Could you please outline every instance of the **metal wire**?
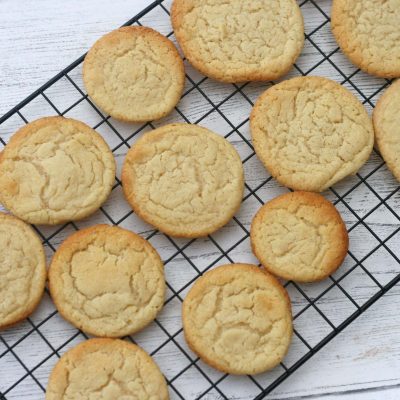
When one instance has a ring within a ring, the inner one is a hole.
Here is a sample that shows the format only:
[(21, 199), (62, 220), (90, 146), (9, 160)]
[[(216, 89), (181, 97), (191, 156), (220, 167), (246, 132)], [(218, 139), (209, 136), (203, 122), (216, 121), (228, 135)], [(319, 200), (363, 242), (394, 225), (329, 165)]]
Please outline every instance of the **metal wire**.
[[(376, 151), (375, 156), (380, 160), (377, 166), (365, 175), (357, 174), (358, 180), (353, 186), (341, 194), (334, 188), (330, 189), (335, 198), (334, 203), (345, 208), (355, 220), (354, 224), (348, 228), (349, 233), (362, 226), (378, 243), (363, 256), (358, 258), (351, 250), (348, 255), (352, 265), (339, 276), (331, 276), (324, 290), (316, 295), (309, 295), (307, 288), (294, 282), (286, 282), (286, 287), (299, 293), (305, 303), (294, 315), (295, 327), (294, 336), (306, 350), (291, 366), (281, 363), (280, 372), (271, 383), (256, 377), (248, 377), (254, 388), (253, 400), (261, 400), (279, 385), (395, 285), (400, 281), (400, 274), (396, 274), (392, 280), (383, 285), (368, 269), (363, 263), (373, 254), (383, 248), (400, 266), (400, 260), (387, 244), (400, 230), (400, 216), (392, 208), (389, 203), (399, 190), (399, 186), (383, 197), (368, 180), (383, 167), (384, 163)], [(147, 123), (136, 128), (128, 135), (122, 134), (109, 117), (104, 115), (91, 101), (71, 75), (80, 68), (84, 55), (0, 118), (0, 127), (13, 117), (18, 116), (25, 124), (29, 120), (24, 116), (23, 108), (40, 98), (58, 115), (65, 115), (86, 102), (100, 119), (93, 127), (107, 126), (118, 142), (112, 149), (114, 153), (124, 146), (129, 148), (131, 141), (145, 129), (151, 129), (155, 127), (153, 123)], [(0, 335), (0, 343), (5, 349), (0, 355), (0, 367), (3, 371), (7, 369), (6, 357), (11, 355), (23, 369), (23, 374), (7, 387), (3, 387), (0, 381), (0, 400), (6, 400), (8, 394), (30, 377), (33, 383), (44, 393), (46, 389), (36, 376), (37, 370), (53, 357), (60, 357), (67, 345), (81, 337), (88, 338), (82, 331), (76, 331), (55, 347), (41, 330), (45, 324), (57, 315), (57, 311), (51, 311), (38, 321), (31, 318), (27, 320), (29, 328), (20, 338), (10, 344), (4, 334)], [(197, 239), (183, 243), (164, 235), (173, 252), (163, 261), (166, 266), (178, 260), (184, 261), (187, 268), (193, 270), (193, 276), (177, 289), (173, 281), (167, 281), (168, 295), (164, 306), (177, 302), (180, 306), (186, 291), (201, 274), (223, 261), (234, 262), (236, 258), (231, 254), (249, 238), (249, 230), (239, 218), (235, 217), (234, 222), (240, 237), (224, 249), (214, 235), (210, 235), (208, 239), (215, 249), (215, 258), (204, 267), (199, 267), (194, 260), (187, 252)], [(254, 103), (246, 91), (250, 84), (232, 85), (231, 93), (218, 102), (214, 102), (203, 85), (209, 80), (203, 77), (196, 82), (193, 78), (186, 75), (189, 87), (183, 94), (184, 98), (196, 94), (204, 100), (209, 109), (192, 122), (178, 104), (175, 112), (184, 122), (201, 123), (214, 113), (227, 125), (228, 131), (224, 136), (229, 139), (236, 135), (248, 148), (249, 154), (242, 158), (244, 166), (256, 156), (250, 140), (242, 131), (248, 122), (248, 118), (236, 124), (223, 112), (225, 105), (238, 95), (246, 101), (250, 108)], [(202, 392), (196, 395), (196, 400), (202, 399), (212, 391), (217, 394), (219, 399), (229, 399), (223, 388), (223, 384), (229, 375), (221, 374), (216, 378), (206, 371), (199, 359), (185, 349), (180, 340), (183, 331), (180, 326), (173, 334), (158, 317), (154, 323), (165, 336), (165, 340), (150, 352), (152, 356), (156, 356), (172, 343), (185, 361), (186, 365), (172, 376), (166, 378), (168, 383), (176, 398), (185, 399), (177, 384), (182, 376), (193, 368), (200, 374), (207, 386)], [(390, 82), (386, 80), (379, 85), (373, 93), (368, 95), (352, 81), (360, 70), (356, 70), (349, 74), (344, 73), (331, 58), (339, 51), (338, 47), (327, 53), (320, 48), (312, 36), (329, 23), (329, 17), (315, 0), (301, 1), (300, 6), (310, 5), (316, 8), (321, 16), (321, 23), (306, 34), (306, 40), (321, 55), (321, 59), (304, 72), (297, 64), (294, 68), (302, 75), (309, 75), (324, 63), (328, 63), (342, 78), (341, 84), (350, 86), (360, 97), (365, 105), (374, 106), (372, 99), (384, 89)], [(355, 310), (339, 324), (335, 324), (321, 308), (319, 303), (334, 287), (341, 292)], [(309, 311), (316, 313), (330, 331), (317, 343), (310, 343), (296, 327), (296, 321)], [(36, 364), (28, 366), (23, 356), (17, 354), (16, 349), (23, 341), (35, 334), (52, 350)], [(366, 275), (377, 290), (360, 304), (345, 287), (345, 281), (356, 269)], [(399, 226), (383, 239), (373, 229), (366, 220), (383, 205), (398, 223)], [(61, 80), (69, 83), (80, 97), (64, 109), (59, 109), (46, 91)], [(365, 186), (378, 202), (365, 214), (360, 216), (348, 201), (348, 196), (360, 188)], [(52, 240), (65, 230), (78, 230), (76, 223), (68, 223), (59, 227), (49, 234), (34, 226), (45, 246), (53, 253), (57, 249)], [(264, 203), (260, 191), (271, 183), (271, 177), (267, 177), (253, 188), (247, 183), (243, 202), (253, 200), (260, 205)], [(142, 24), (141, 19), (158, 8), (168, 16), (169, 11), (162, 0), (157, 0), (124, 25)], [(131, 210), (118, 218), (113, 217), (103, 206), (100, 211), (108, 222), (114, 225), (121, 225), (134, 214)], [(154, 238), (159, 232), (150, 230), (143, 235), (148, 239)], [(113, 190), (118, 189), (122, 184), (117, 177)], [(6, 144), (0, 135), (0, 148)], [(172, 38), (173, 32), (169, 32), (167, 36)]]

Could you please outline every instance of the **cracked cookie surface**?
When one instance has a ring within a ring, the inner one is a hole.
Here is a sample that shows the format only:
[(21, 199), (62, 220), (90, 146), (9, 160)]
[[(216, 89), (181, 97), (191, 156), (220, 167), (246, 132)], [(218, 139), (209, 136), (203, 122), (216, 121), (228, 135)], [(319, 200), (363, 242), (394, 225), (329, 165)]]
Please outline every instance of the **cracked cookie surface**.
[(258, 156), (272, 176), (282, 184), (295, 190), (322, 192), (348, 175), (355, 174), (367, 160), (373, 148), (374, 136), (372, 123), (364, 107), (352, 93), (337, 83), (328, 79), (319, 77), (300, 77), (288, 80), (273, 86), (265, 91), (257, 100), (251, 114), (250, 125), (254, 148)]
[(162, 118), (171, 112), (180, 99), (184, 87), (185, 75), (183, 62), (173, 43), (167, 38), (151, 28), (130, 26), (118, 29), (105, 35), (96, 42), (85, 57), (83, 68), (83, 78), (85, 86), (90, 97), (98, 106), (113, 117), (117, 119), (129, 122), (142, 122)]
[(56, 251), (49, 270), (49, 285), (52, 298), (61, 315), (78, 328), (92, 335), (106, 337), (121, 337), (137, 332), (154, 320), (164, 303), (165, 291), (164, 266), (158, 254), (149, 242), (132, 232), (118, 227), (105, 225), (97, 225), (79, 231), (67, 238)]
[(349, 240), (345, 224), (333, 204), (317, 193), (303, 192), (294, 192), (281, 195), (262, 206), (255, 216), (252, 222), (250, 235), (253, 252), (267, 270), (272, 273), (285, 279), (303, 282), (317, 281), (325, 278), (334, 272), (342, 263), (347, 253)]
[(388, 78), (400, 77), (400, 0), (333, 0), (331, 16), (331, 24), (333, 33), (342, 51), (356, 66), (368, 73), (378, 76)]
[(30, 226), (22, 221), (10, 215), (0, 212), (0, 329), (10, 326), (22, 320), (31, 314), (39, 303), (42, 297), (45, 288), (46, 272), (46, 263), (44, 250), (41, 242), (39, 238)]
[(373, 111), (373, 121), (374, 125), (376, 142), (380, 152), (390, 170), (398, 181), (400, 182), (400, 104), (400, 80), (398, 80), (392, 84), (379, 99)]
[(106, 400), (110, 399), (143, 400), (169, 400), (169, 395), (165, 380), (158, 366), (148, 354), (137, 345), (118, 339), (106, 339), (90, 339), (76, 346), (64, 354), (56, 364), (50, 376), (46, 392), (46, 400), (66, 400), (87, 399)]
[(251, 1), (235, 0), (174, 0), (171, 10), (171, 17), (175, 35), (185, 55), (194, 67), (207, 76), (224, 82), (258, 81), (273, 80), (287, 73), (299, 55), (304, 45), (304, 32), (303, 19), (300, 9), (295, 0), (255, 0)]
[(274, 277), (264, 270), (254, 265), (242, 264), (232, 264), (218, 267), (206, 273), (201, 277), (197, 279), (183, 302), (183, 324), (185, 337), (189, 346), (204, 362), (221, 371), (233, 374), (257, 374), (273, 368), (283, 359), (287, 352), (292, 337), (292, 321), (290, 301), (287, 292)]
[(244, 185), (243, 168), (239, 155), (231, 144), (224, 138), (200, 126), (187, 124), (170, 124), (144, 134), (129, 151), (124, 162), (122, 173), (122, 180), (125, 196), (135, 212), (147, 222), (153, 225), (163, 232), (172, 236), (191, 237), (205, 236), (215, 231), (227, 223), (239, 208), (243, 195)]
[(95, 212), (108, 197), (115, 179), (115, 162), (111, 151), (106, 143), (98, 133), (82, 122), (61, 117), (48, 117), (39, 119), (26, 125), (13, 135), (3, 151), (0, 160), (0, 202), (15, 215), (31, 224), (56, 224), (84, 218)]

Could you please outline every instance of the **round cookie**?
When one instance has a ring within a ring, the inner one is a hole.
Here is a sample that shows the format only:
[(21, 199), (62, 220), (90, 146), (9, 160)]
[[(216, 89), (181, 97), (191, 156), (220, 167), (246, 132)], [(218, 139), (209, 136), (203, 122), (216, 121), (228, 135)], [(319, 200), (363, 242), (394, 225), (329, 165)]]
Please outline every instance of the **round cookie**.
[(379, 0), (333, 0), (331, 16), (331, 24), (333, 33), (341, 49), (352, 63), (367, 73), (386, 78), (400, 77), (400, 0), (383, 1)]
[(49, 285), (52, 299), (61, 315), (67, 320), (80, 329), (95, 336), (110, 337), (120, 337), (135, 333), (153, 321), (163, 305), (165, 294), (165, 284), (163, 264), (158, 254), (149, 242), (132, 232), (115, 226), (98, 225), (75, 232), (63, 242), (54, 255), (49, 272)]
[(171, 17), (175, 35), (186, 57), (194, 67), (207, 76), (223, 82), (261, 81), (277, 79), (288, 72), (301, 52), (304, 44), (304, 30), (303, 19), (300, 9), (295, 0), (258, 0), (254, 1), (230, 0), (222, 2), (218, 0), (174, 0), (171, 10)]
[(333, 273), (342, 263), (347, 253), (349, 241), (346, 227), (339, 213), (333, 205), (320, 194), (307, 192), (294, 192), (281, 195), (263, 205), (253, 219), (250, 233), (252, 250), (265, 268), (270, 272), (285, 279), (301, 282), (311, 282), (323, 279)]
[(231, 144), (224, 138), (200, 126), (187, 124), (170, 124), (146, 133), (128, 152), (122, 170), (122, 182), (125, 196), (135, 212), (147, 222), (153, 225), (163, 232), (172, 236), (185, 237), (196, 237), (205, 236), (215, 231), (227, 223), (239, 209), (243, 195), (244, 185), (243, 167), (239, 155)]
[(52, 225), (84, 218), (95, 212), (107, 198), (115, 181), (115, 162), (110, 148), (98, 133), (82, 122), (61, 117), (48, 117), (39, 119), (26, 125), (14, 134), (4, 149), (0, 158), (0, 202), (15, 215), (31, 224), (47, 224)]
[(319, 77), (298, 77), (280, 83), (266, 90), (257, 100), (251, 114), (250, 124), (253, 143), (256, 153), (272, 176), (282, 184), (295, 190), (320, 192), (325, 190), (347, 176), (356, 173), (367, 160), (373, 148), (374, 136), (372, 123), (365, 109), (352, 93), (337, 83), (328, 79)]
[(183, 62), (173, 43), (167, 38), (151, 28), (130, 26), (117, 29), (105, 35), (98, 40), (89, 51), (85, 58), (83, 68), (83, 78), (86, 89), (91, 99), (103, 110), (114, 118), (128, 122), (142, 122), (162, 118), (171, 112), (179, 101), (184, 87), (185, 75)]
[(31, 227), (22, 221), (12, 216), (0, 212), (0, 330), (14, 324), (26, 318), (32, 313), (39, 303), (41, 299), (45, 288), (46, 274), (46, 262), (44, 250), (41, 241)]
[(380, 152), (388, 167), (398, 181), (400, 182), (400, 167), (399, 163), (400, 155), (400, 80), (398, 80), (392, 84), (379, 99), (373, 111), (373, 120), (376, 142)]
[(257, 374), (273, 368), (283, 359), (287, 352), (292, 336), (292, 320), (290, 300), (286, 291), (272, 275), (254, 265), (242, 264), (232, 264), (218, 267), (206, 273), (196, 281), (183, 302), (183, 327), (186, 340), (190, 348), (205, 362), (222, 372), (241, 375), (246, 374)]
[(169, 400), (168, 389), (164, 378), (158, 366), (148, 354), (137, 345), (122, 340), (101, 338), (103, 339), (90, 339), (78, 345), (65, 353), (56, 364), (50, 376), (46, 392), (46, 400), (83, 399), (120, 399)]

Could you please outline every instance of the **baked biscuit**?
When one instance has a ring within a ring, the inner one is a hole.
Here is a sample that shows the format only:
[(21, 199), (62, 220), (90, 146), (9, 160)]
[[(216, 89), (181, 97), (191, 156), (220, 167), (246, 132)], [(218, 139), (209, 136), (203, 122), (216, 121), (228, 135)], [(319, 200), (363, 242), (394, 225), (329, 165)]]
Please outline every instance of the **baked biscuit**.
[(91, 339), (81, 343), (64, 354), (56, 364), (50, 376), (46, 392), (46, 400), (87, 399), (122, 399), (159, 400), (169, 400), (169, 395), (165, 380), (158, 366), (146, 352), (136, 345), (122, 340), (121, 339)]
[(130, 122), (142, 122), (162, 118), (171, 112), (179, 101), (184, 87), (185, 75), (183, 62), (173, 43), (167, 38), (151, 28), (130, 26), (115, 30), (105, 35), (95, 43), (86, 56), (83, 67), (83, 78), (86, 89), (90, 97), (100, 108), (113, 117), (120, 120)]
[(31, 224), (56, 224), (84, 218), (95, 212), (107, 198), (115, 181), (115, 162), (110, 148), (98, 133), (82, 122), (61, 117), (49, 117), (39, 119), (24, 126), (13, 136), (5, 147), (0, 158), (0, 202), (15, 215)]
[(323, 279), (333, 273), (342, 263), (347, 253), (349, 240), (346, 227), (339, 213), (333, 205), (320, 194), (307, 192), (295, 192), (283, 194), (263, 205), (255, 216), (252, 222), (250, 235), (253, 252), (267, 270), (273, 274), (288, 280), (303, 282), (311, 282)]
[(223, 82), (261, 81), (277, 79), (288, 72), (301, 52), (304, 44), (304, 32), (303, 19), (300, 9), (295, 0), (255, 0), (251, 1), (235, 0), (230, 0), (222, 2), (218, 0), (174, 0), (171, 10), (171, 17), (175, 35), (186, 57), (194, 67), (207, 76)]
[(342, 51), (355, 65), (367, 73), (386, 78), (400, 77), (400, 0), (383, 1), (379, 0), (333, 0), (331, 16), (331, 24), (333, 33)]
[(251, 114), (250, 124), (253, 143), (256, 153), (272, 176), (282, 184), (295, 190), (322, 192), (348, 175), (355, 174), (367, 160), (373, 148), (374, 136), (372, 123), (365, 109), (352, 93), (337, 83), (328, 79), (319, 77), (298, 77), (280, 83), (266, 90), (257, 100)]
[(54, 255), (49, 272), (49, 285), (52, 298), (60, 314), (67, 320), (80, 329), (92, 335), (106, 337), (120, 337), (135, 333), (150, 323), (163, 306), (165, 294), (165, 285), (163, 264), (158, 254), (147, 241), (134, 233), (118, 227), (105, 225), (98, 225), (76, 232), (63, 242)]
[(44, 250), (40, 240), (31, 227), (22, 221), (12, 216), (0, 212), (0, 330), (14, 324), (26, 318), (32, 313), (39, 303), (41, 299), (45, 288), (46, 272), (46, 263)]
[(122, 182), (125, 196), (135, 212), (147, 222), (153, 225), (163, 232), (172, 236), (187, 237), (198, 237), (207, 235), (215, 231), (227, 223), (239, 208), (243, 195), (244, 185), (243, 168), (239, 155), (231, 144), (224, 138), (200, 126), (187, 124), (170, 124), (144, 134), (128, 152), (122, 170)]
[(399, 163), (400, 153), (400, 80), (398, 80), (392, 84), (379, 99), (373, 112), (373, 121), (377, 146), (388, 167), (398, 181), (400, 181), (400, 167)]
[(274, 277), (265, 271), (253, 265), (243, 264), (233, 264), (219, 267), (206, 273), (196, 281), (183, 302), (183, 324), (185, 337), (189, 346), (203, 361), (222, 372), (234, 374), (257, 374), (273, 368), (281, 361), (287, 352), (292, 337), (292, 321), (290, 301), (287, 292)]

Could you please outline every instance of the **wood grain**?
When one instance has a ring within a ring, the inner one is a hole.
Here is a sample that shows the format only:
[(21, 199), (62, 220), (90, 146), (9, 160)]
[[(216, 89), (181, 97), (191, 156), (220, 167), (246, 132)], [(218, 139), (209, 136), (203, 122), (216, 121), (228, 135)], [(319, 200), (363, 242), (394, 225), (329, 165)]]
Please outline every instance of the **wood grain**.
[[(0, 116), (84, 52), (101, 35), (125, 22), (151, 1), (101, 0), (71, 0), (67, 2), (44, 0), (0, 0)], [(289, 399), (359, 400), (396, 399), (400, 398), (400, 290), (396, 287), (274, 391), (268, 398), (278, 400)], [(31, 319), (3, 332), (0, 341), (0, 392), (27, 374), (16, 358), (22, 359), (29, 370), (42, 361), (42, 365), (7, 394), (7, 399), (43, 399), (43, 393), (37, 382), (45, 387), (51, 369), (58, 358), (51, 354), (70, 338), (70, 342), (58, 351), (58, 355), (85, 338), (57, 315), (45, 320), (55, 309), (47, 294), (42, 303)], [(326, 52), (335, 50), (336, 44), (330, 32), (329, 24), (324, 24), (307, 42), (297, 66), (305, 73), (316, 63), (321, 63), (311, 73), (340, 81), (356, 70), (339, 51), (326, 61), (313, 43)], [(199, 239), (185, 249), (185, 257), (178, 255), (165, 265), (167, 278), (176, 291), (197, 275), (188, 260), (201, 270), (217, 259), (221, 252), (211, 239)], [(196, 89), (179, 103), (179, 108), (192, 123), (201, 119), (201, 124), (222, 134), (228, 134), (233, 128)], [(249, 137), (247, 117), (252, 105), (236, 92), (231, 98), (217, 107), (239, 128), (229, 138), (244, 159), (253, 152), (240, 136)], [(154, 356), (167, 378), (171, 378), (188, 365), (188, 359), (176, 348), (178, 344), (191, 355), (180, 332), (175, 343), (169, 342)], [(339, 324), (356, 309), (340, 288), (334, 288), (316, 303), (335, 325)], [(400, 267), (386, 249), (381, 248), (362, 263), (382, 285), (400, 273)], [(359, 306), (379, 289), (360, 267), (353, 272), (340, 283)], [(332, 329), (321, 320), (316, 311), (311, 307), (296, 320), (295, 326), (313, 346)], [(227, 377), (217, 387), (230, 399), (250, 400), (260, 391), (249, 378)], [(379, 95), (369, 98), (384, 81), (357, 72), (345, 85), (364, 101), (369, 111)], [(381, 206), (364, 220), (382, 240), (400, 226), (399, 221), (385, 206)], [(185, 399), (193, 399), (210, 385), (194, 366), (173, 383)], [(357, 189), (346, 197), (346, 201), (359, 216), (365, 216), (380, 200), (362, 183)], [(352, 253), (359, 259), (365, 256), (378, 242), (361, 223), (352, 228), (350, 236)], [(47, 93), (62, 111), (80, 98), (81, 94), (65, 79)], [(158, 318), (168, 332), (174, 334), (181, 328), (179, 298), (173, 297)], [(135, 337), (136, 342), (150, 352), (165, 342), (167, 336), (157, 324), (153, 324)], [(379, 196), (386, 196), (398, 185), (386, 168), (382, 167), (367, 180)], [(212, 237), (221, 248), (227, 249), (245, 234), (234, 221)], [(130, 211), (119, 187), (113, 191), (104, 208), (116, 221)], [(206, 80), (201, 87), (214, 104), (218, 104), (234, 92), (235, 87)], [(245, 165), (246, 182), (252, 189), (269, 176), (254, 155)], [(307, 31), (311, 32), (324, 22), (324, 16), (310, 1), (302, 7)], [(79, 105), (66, 115), (83, 120), (93, 126), (102, 119), (83, 100)], [(23, 113), (28, 120), (56, 112), (41, 98), (24, 108)], [(246, 229), (261, 203), (252, 195), (244, 203), (237, 217)], [(249, 249), (247, 237), (227, 255), (236, 262), (256, 262)], [(157, 234), (150, 240), (166, 260), (176, 253), (176, 247), (163, 235)], [(167, 34), (170, 29), (168, 19), (161, 13), (151, 13), (143, 22)], [(121, 225), (147, 237), (152, 228), (131, 214)], [(287, 190), (271, 181), (256, 193), (263, 202)], [(309, 304), (294, 286), (288, 285), (295, 315)], [(333, 283), (330, 279), (315, 285), (300, 285), (302, 289), (311, 300)], [(23, 122), (18, 116), (0, 126), (0, 136), (6, 140)], [(304, 346), (296, 339), (285, 363), (291, 366), (305, 351)], [(253, 102), (267, 84), (251, 83), (242, 90)], [(104, 122), (98, 129), (112, 147), (118, 146), (120, 141)], [(338, 207), (350, 229), (358, 219), (343, 202)], [(75, 229), (69, 224), (49, 241), (54, 248)], [(111, 120), (123, 137), (128, 137), (138, 127)], [(354, 176), (335, 186), (335, 191), (341, 195), (359, 181)], [(80, 227), (109, 221), (101, 212), (76, 225)], [(264, 387), (283, 371), (276, 370), (255, 378)], [(382, 162), (375, 153), (360, 173), (365, 175)], [(398, 234), (387, 243), (388, 249), (399, 256), (400, 238)], [(334, 278), (339, 279), (356, 262), (349, 256)], [(213, 381), (222, 375), (198, 361), (199, 366)], [(8, 352), (5, 343), (10, 347), (33, 329), (32, 324), (41, 324), (38, 332), (34, 332)], [(123, 144), (115, 152), (119, 168), (128, 148)], [(400, 194), (395, 194), (387, 203), (395, 210), (400, 210)], [(330, 0), (314, 0), (323, 12), (329, 13)], [(176, 112), (155, 125), (183, 120)], [(188, 75), (196, 82), (202, 77), (186, 63)], [(204, 398), (210, 400), (221, 399), (218, 389), (213, 389)], [(41, 228), (41, 232), (47, 236), (55, 232), (56, 228)], [(80, 85), (80, 68), (70, 75)], [(333, 201), (337, 198), (332, 192), (325, 192), (326, 196)], [(358, 86), (366, 97), (362, 97), (352, 85)], [(49, 259), (53, 251), (48, 244), (46, 249)], [(183, 246), (188, 241), (176, 240), (176, 245)], [(216, 265), (230, 261), (222, 257)], [(171, 388), (171, 399), (179, 398)], [(299, 71), (292, 70), (289, 76), (299, 75)], [(181, 292), (181, 298), (187, 293), (186, 289)]]

